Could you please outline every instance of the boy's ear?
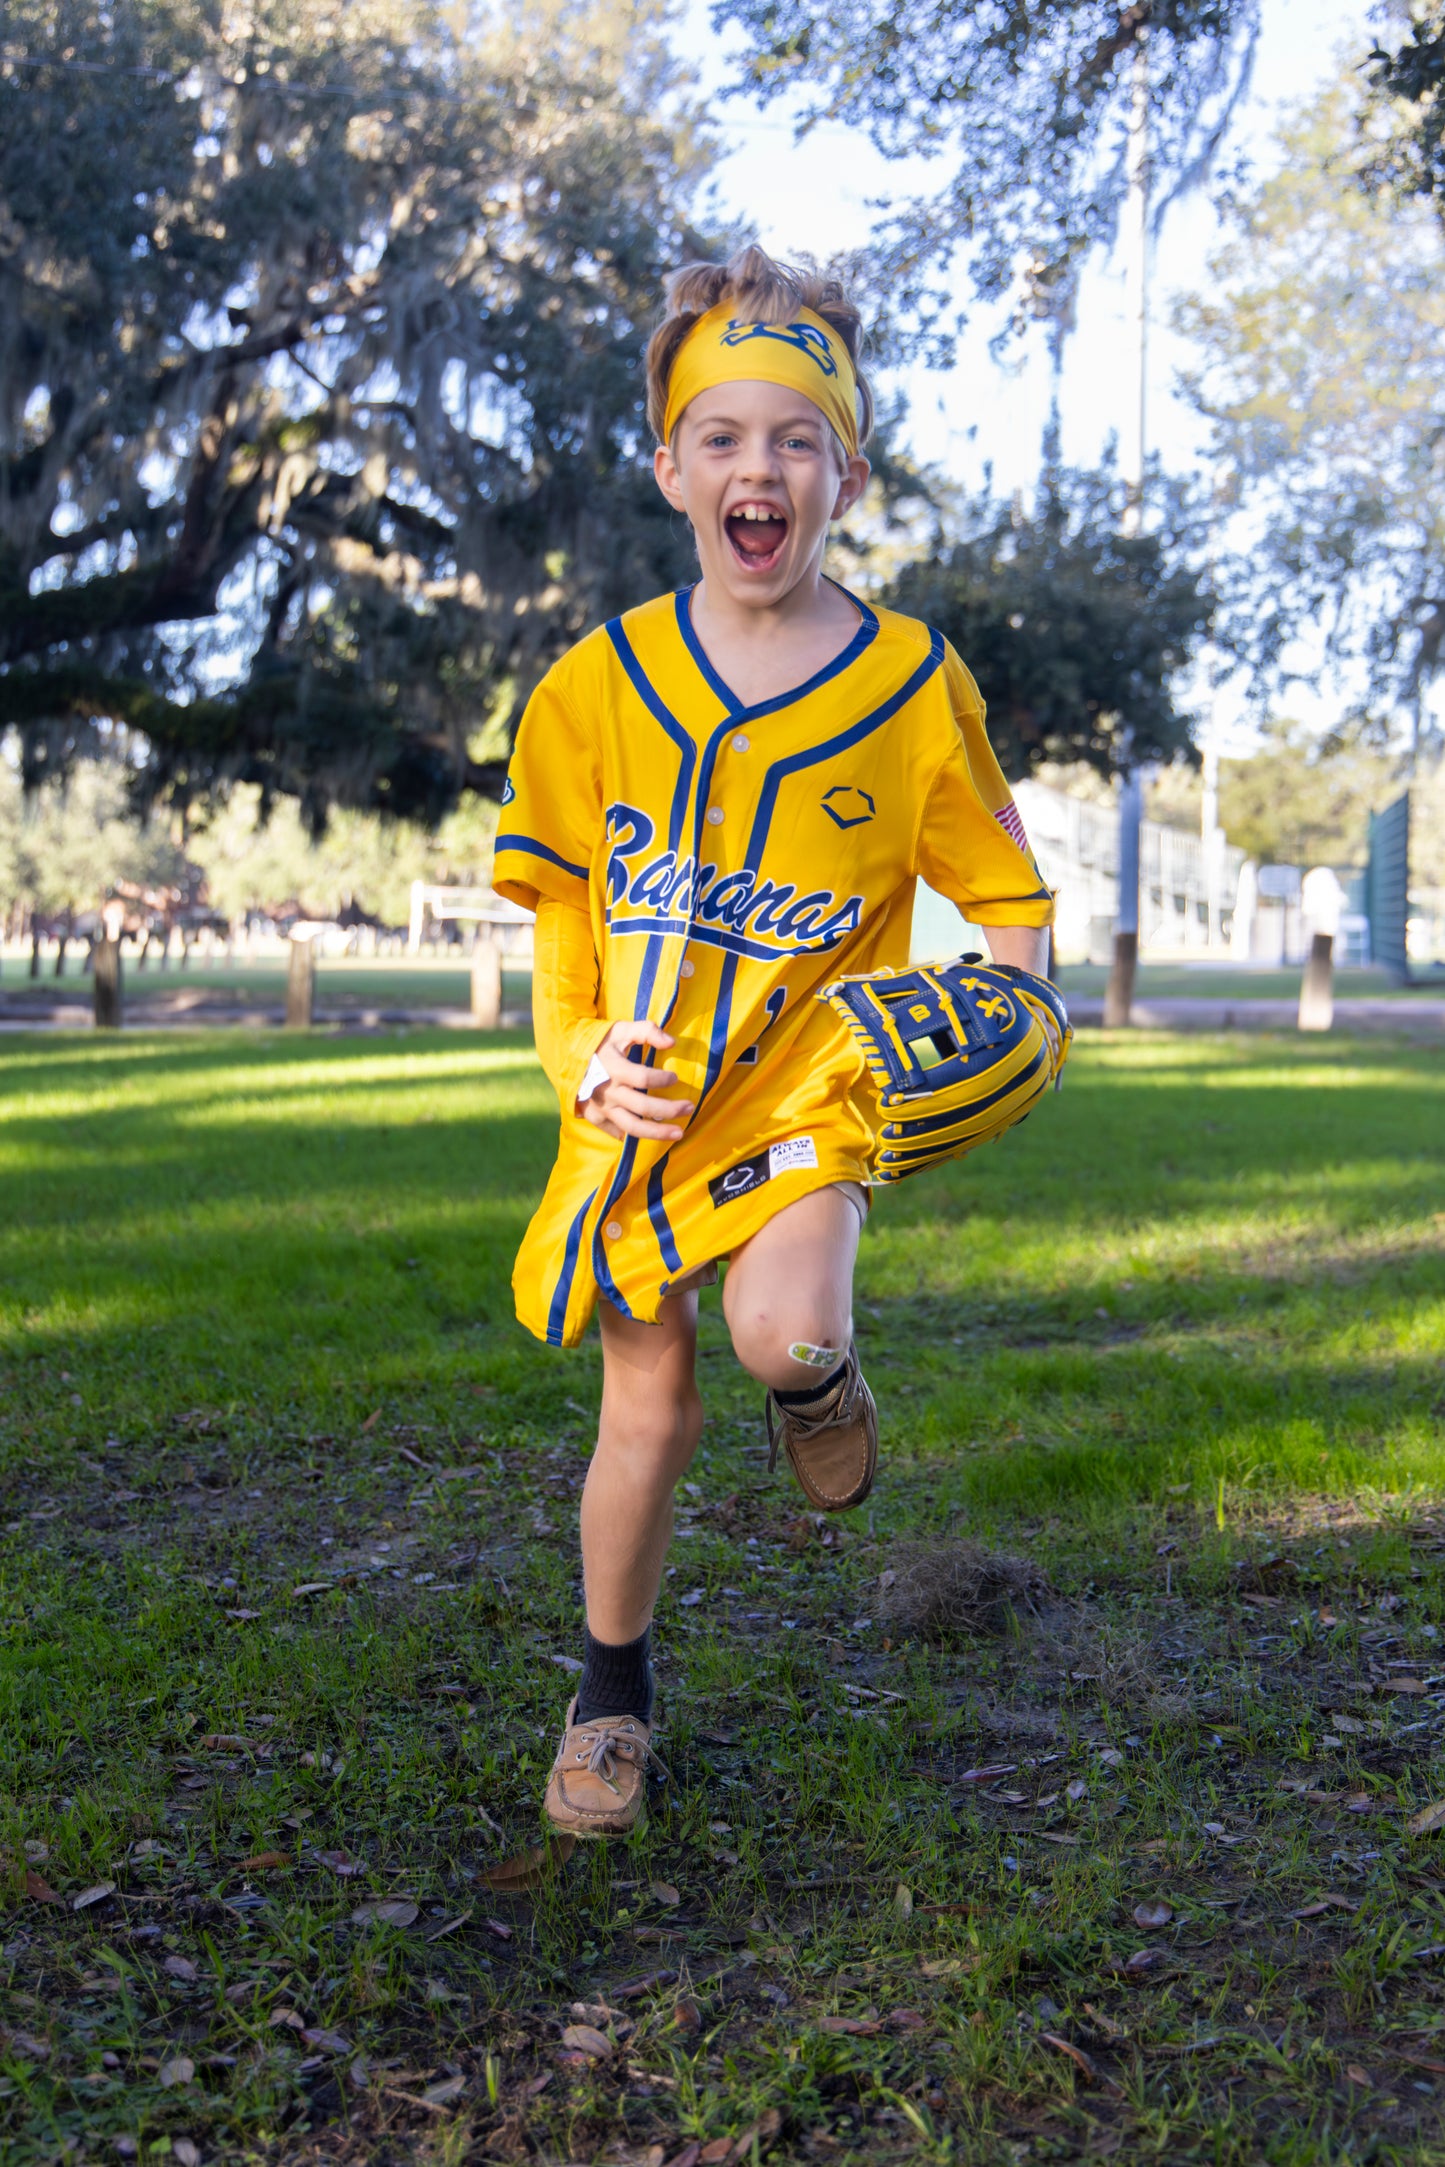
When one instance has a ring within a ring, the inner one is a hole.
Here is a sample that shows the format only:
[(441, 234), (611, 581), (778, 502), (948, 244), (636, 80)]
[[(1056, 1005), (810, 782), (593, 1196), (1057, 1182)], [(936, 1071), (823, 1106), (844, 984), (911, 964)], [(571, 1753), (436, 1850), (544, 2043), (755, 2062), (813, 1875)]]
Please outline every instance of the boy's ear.
[(871, 475), (871, 465), (864, 455), (855, 454), (848, 459), (832, 513), (833, 518), (843, 517), (857, 503), (864, 493)]
[(683, 513), (685, 509), (677, 465), (670, 447), (664, 444), (657, 447), (654, 454), (654, 473), (657, 485), (672, 509)]

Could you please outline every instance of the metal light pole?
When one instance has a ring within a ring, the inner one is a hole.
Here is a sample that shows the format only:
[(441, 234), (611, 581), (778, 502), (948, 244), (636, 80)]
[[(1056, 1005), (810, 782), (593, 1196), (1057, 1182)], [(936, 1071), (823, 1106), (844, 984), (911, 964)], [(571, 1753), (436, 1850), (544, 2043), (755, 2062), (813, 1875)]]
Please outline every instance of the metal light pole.
[[(1121, 439), (1121, 469), (1128, 491), (1122, 530), (1129, 538), (1141, 532), (1146, 445), (1148, 295), (1148, 82), (1146, 45), (1142, 36), (1134, 56), (1132, 102), (1126, 156), (1127, 195), (1122, 228), (1126, 255), (1126, 314), (1132, 335), (1136, 396)], [(1126, 1027), (1131, 1019), (1139, 935), (1139, 870), (1142, 776), (1132, 763), (1124, 773), (1119, 804), (1118, 905), (1113, 958), (1105, 997), (1104, 1022), (1107, 1027)]]

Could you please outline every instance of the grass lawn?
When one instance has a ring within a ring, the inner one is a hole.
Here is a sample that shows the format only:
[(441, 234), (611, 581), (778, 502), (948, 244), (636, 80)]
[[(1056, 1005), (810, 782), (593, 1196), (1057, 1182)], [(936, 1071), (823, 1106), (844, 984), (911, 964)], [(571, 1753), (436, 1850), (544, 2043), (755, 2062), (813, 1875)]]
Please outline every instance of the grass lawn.
[(704, 1298), (703, 1367), (709, 1417), (658, 1619), (666, 1780), (636, 1841), (528, 1862), (579, 1635), (573, 1517), (592, 1432), (599, 1360), (537, 1349), (511, 1321), (509, 1260), (550, 1161), (555, 1116), (527, 1040), (436, 1031), (365, 1040), (155, 1036), (12, 1038), (0, 1058), (0, 2159), (349, 2162), (889, 2161), (1437, 2162), (1445, 2157), (1445, 1833), (1412, 1835), (1408, 1818), (1445, 1792), (1445, 1103), (1438, 1054), (1381, 1040), (1083, 1039), (1063, 1095), (997, 1148), (880, 1198), (861, 1249), (858, 1333), (882, 1412), (882, 1478), (863, 1514), (821, 1526), (766, 1468), (758, 1396), (727, 1353), (716, 1294)]

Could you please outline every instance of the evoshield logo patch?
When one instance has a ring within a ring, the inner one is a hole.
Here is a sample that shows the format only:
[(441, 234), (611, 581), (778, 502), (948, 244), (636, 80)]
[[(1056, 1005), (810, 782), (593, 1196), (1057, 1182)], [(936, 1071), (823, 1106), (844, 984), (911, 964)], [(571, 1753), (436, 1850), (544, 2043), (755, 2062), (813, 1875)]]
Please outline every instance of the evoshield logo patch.
[(716, 1208), (749, 1194), (774, 1177), (798, 1168), (816, 1169), (819, 1161), (813, 1136), (804, 1136), (775, 1143), (766, 1150), (738, 1163), (709, 1183), (709, 1192)]

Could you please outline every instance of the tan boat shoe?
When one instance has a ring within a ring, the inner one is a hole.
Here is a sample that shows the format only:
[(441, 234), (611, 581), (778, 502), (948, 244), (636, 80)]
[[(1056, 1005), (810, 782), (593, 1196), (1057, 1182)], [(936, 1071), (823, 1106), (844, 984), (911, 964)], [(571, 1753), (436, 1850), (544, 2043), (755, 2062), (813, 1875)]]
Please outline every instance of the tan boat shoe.
[(644, 1810), (647, 1762), (660, 1764), (650, 1742), (651, 1726), (635, 1716), (606, 1715), (581, 1724), (575, 1720), (577, 1705), (575, 1697), (568, 1710), (565, 1732), (550, 1774), (544, 1802), (544, 1813), (556, 1829), (580, 1838), (626, 1835), (641, 1822)]
[(878, 1445), (877, 1409), (859, 1366), (856, 1349), (850, 1345), (844, 1376), (826, 1401), (804, 1413), (780, 1406), (771, 1391), (766, 1400), (766, 1418), (770, 1448), (769, 1472), (775, 1468), (780, 1443), (786, 1450), (791, 1466), (809, 1500), (818, 1510), (837, 1511), (855, 1507), (869, 1495), (876, 1472)]

